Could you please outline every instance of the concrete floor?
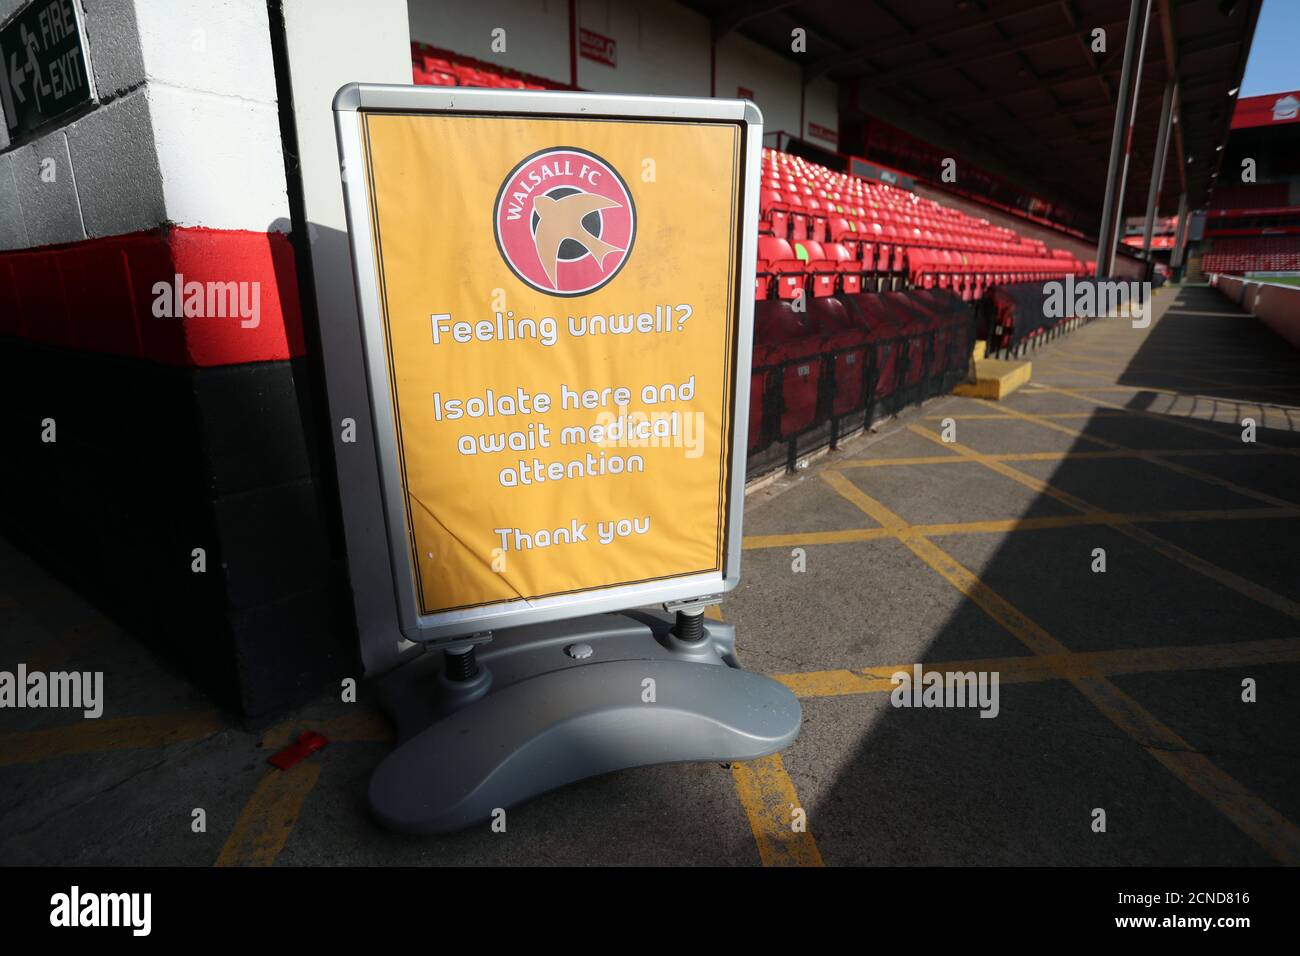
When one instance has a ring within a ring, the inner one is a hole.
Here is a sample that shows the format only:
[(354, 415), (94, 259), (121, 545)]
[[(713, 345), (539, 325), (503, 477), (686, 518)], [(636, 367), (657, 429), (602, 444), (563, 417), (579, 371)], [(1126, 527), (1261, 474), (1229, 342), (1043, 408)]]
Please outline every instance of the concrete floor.
[[(322, 701), (257, 734), (242, 730), (19, 552), (0, 542), (0, 668), (104, 670), (109, 691), (102, 719), (70, 721), (66, 711), (4, 711), (0, 737), (0, 863), (241, 865), (296, 864), (1259, 864), (1300, 863), (1300, 575), (1300, 355), (1206, 288), (1159, 293), (1156, 322), (1143, 331), (1118, 320), (1095, 323), (1035, 353), (1032, 383), (999, 404), (950, 397), (934, 401), (749, 496), (743, 585), (721, 609), (738, 628), (742, 663), (785, 680), (803, 698), (803, 733), (784, 754), (747, 764), (650, 767), (580, 783), (510, 810), (505, 834), (483, 827), (447, 838), (407, 839), (379, 831), (364, 812), (366, 778), (390, 745), (386, 721), (369, 705)], [(999, 673), (1000, 714), (984, 720), (972, 709), (904, 709), (891, 706), (889, 675), (918, 661), (936, 669)], [(265, 757), (306, 728), (319, 729), (332, 743), (287, 773), (268, 768)], [(1242, 418), (1258, 422), (1256, 443), (1242, 443)], [(1256, 681), (1257, 703), (1242, 702), (1242, 679)], [(1106, 573), (1091, 571), (1095, 548), (1106, 550)], [(955, 423), (955, 443), (937, 438), (945, 418)], [(1106, 832), (1093, 832), (1096, 809), (1105, 810)], [(807, 829), (791, 827), (795, 808), (803, 811)]]

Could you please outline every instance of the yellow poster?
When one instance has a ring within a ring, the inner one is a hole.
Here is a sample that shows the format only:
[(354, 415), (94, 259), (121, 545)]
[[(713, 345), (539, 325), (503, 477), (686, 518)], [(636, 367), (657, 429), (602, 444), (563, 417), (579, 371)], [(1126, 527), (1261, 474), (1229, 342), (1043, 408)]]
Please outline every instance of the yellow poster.
[(721, 571), (724, 560), (739, 278), (741, 133), (736, 124), (676, 121), (580, 120), (481, 115), (362, 113), (361, 118), (387, 359), (411, 555), (422, 614)]

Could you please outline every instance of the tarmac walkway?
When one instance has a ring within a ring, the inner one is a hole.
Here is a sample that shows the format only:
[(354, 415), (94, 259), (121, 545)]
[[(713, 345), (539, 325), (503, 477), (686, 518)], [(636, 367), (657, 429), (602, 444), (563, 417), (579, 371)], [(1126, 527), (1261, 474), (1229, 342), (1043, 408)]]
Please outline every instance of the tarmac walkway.
[[(1033, 381), (1000, 403), (950, 397), (931, 401), (749, 496), (742, 586), (721, 607), (737, 630), (742, 664), (785, 681), (803, 699), (804, 730), (786, 753), (747, 764), (649, 767), (582, 782), (510, 810), (504, 834), (483, 827), (444, 838), (408, 839), (378, 830), (364, 811), (366, 778), (390, 745), (387, 723), (372, 706), (323, 700), (257, 734), (242, 729), (19, 551), (0, 540), (0, 668), (104, 670), (108, 695), (98, 721), (49, 710), (4, 711), (0, 725), (0, 863), (231, 865), (358, 864), (889, 864), (1198, 865), (1300, 863), (1300, 392), (1300, 354), (1206, 287), (1161, 291), (1149, 329), (1118, 320), (1095, 322), (1033, 354)], [(894, 707), (890, 676), (918, 664), (928, 671), (998, 676), (995, 718), (976, 707)], [(267, 766), (266, 756), (309, 727), (332, 743), (286, 773)]]

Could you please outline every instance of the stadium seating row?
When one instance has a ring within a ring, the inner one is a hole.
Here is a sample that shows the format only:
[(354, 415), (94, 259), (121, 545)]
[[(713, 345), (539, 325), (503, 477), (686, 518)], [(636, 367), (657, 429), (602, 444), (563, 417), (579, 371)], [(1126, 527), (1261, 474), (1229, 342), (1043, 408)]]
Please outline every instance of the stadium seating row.
[(413, 82), (418, 85), (452, 86), (486, 88), (543, 90), (556, 87), (498, 67), (488, 68), (488, 64), (461, 58), (449, 58), (439, 54), (423, 44), (411, 43)]
[(756, 299), (794, 300), (803, 296), (824, 297), (839, 293), (851, 294), (895, 288), (905, 269), (902, 247), (853, 241), (822, 244), (812, 239), (790, 242), (773, 236), (760, 236), (758, 240), (758, 263), (756, 273)]
[(814, 240), (789, 242), (773, 236), (758, 237), (758, 263), (756, 271), (756, 299), (795, 300), (802, 295), (816, 298), (869, 291), (893, 291), (902, 287), (951, 289), (967, 302), (977, 301), (986, 289), (1005, 284), (1059, 278), (1068, 273), (1084, 275), (1085, 265), (1053, 256), (1043, 257), (974, 253), (851, 240), (823, 244)]
[(1047, 250), (1044, 244), (884, 183), (870, 182), (785, 153), (764, 149), (756, 298), (793, 299), (804, 293), (817, 297), (866, 291), (887, 291), (910, 285), (933, 288), (953, 288), (965, 301), (976, 301), (986, 289), (1001, 284), (1086, 274), (1089, 267), (1064, 250)]
[(1201, 271), (1231, 273), (1300, 271), (1300, 236), (1271, 236), (1267, 237), (1240, 237), (1215, 239), (1212, 249), (1204, 254), (1201, 265)]
[(809, 300), (805, 311), (782, 299), (756, 302), (748, 443), (751, 455), (778, 441), (794, 442), (798, 437), (828, 423), (862, 414), (862, 425), (871, 422), (879, 408), (888, 411), (950, 390), (966, 374), (975, 337), (971, 309), (948, 290), (914, 290), (880, 294), (842, 294)]
[[(791, 214), (785, 217), (777, 216), (771, 232), (783, 238), (804, 238), (797, 234), (784, 235), (780, 230), (782, 225), (798, 229), (803, 218), (811, 218), (804, 228), (819, 228), (818, 220), (838, 214), (859, 220), (868, 218), (909, 228), (942, 229), (959, 239), (1007, 243), (1019, 249), (1026, 248), (1042, 254), (1044, 245), (1039, 241), (1019, 238), (1012, 230), (991, 225), (988, 221), (967, 216), (959, 211), (881, 182), (863, 180), (787, 154), (765, 149), (764, 157), (761, 207)], [(798, 208), (813, 201), (811, 216), (800, 216), (808, 211)], [(812, 234), (811, 238), (823, 241), (822, 237)], [(986, 251), (1009, 251), (1001, 248)]]

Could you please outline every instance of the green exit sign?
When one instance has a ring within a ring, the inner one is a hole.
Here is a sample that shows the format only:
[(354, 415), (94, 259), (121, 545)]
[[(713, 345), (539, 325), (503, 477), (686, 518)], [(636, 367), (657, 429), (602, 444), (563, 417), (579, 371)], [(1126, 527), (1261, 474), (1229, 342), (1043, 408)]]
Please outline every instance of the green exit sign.
[(76, 0), (35, 0), (9, 21), (0, 31), (0, 100), (10, 138), (17, 139), (45, 125), (58, 117), (93, 101), (94, 97), (84, 45), (84, 33)]

